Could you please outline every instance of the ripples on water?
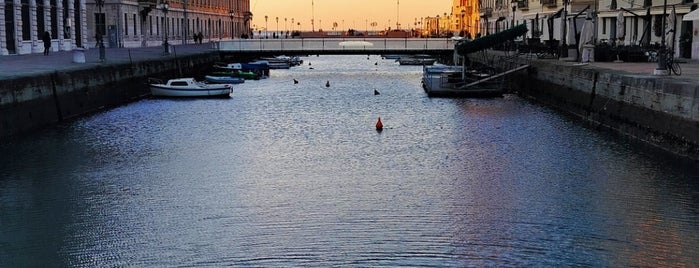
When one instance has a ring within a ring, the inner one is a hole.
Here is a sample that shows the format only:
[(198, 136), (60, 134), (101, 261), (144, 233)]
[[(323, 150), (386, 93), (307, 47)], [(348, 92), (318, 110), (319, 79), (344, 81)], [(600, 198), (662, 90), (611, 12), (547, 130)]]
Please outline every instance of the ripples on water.
[[(272, 78), (236, 86), (231, 99), (147, 99), (78, 120), (38, 134), (6, 140), (0, 146), (0, 266), (322, 266), (454, 266), (647, 266), (664, 267), (699, 266), (699, 191), (697, 167), (677, 164), (584, 128), (547, 109), (510, 95), (496, 100), (428, 99), (420, 87), (421, 67), (407, 67), (373, 56), (327, 56), (304, 58), (314, 65), (273, 72)], [(378, 134), (373, 126), (380, 115), (386, 129)]]

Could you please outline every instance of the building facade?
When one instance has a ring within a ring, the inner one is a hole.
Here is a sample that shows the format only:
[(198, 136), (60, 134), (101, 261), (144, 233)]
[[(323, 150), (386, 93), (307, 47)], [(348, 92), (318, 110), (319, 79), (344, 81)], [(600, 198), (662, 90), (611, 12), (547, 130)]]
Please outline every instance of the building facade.
[(202, 36), (203, 41), (237, 38), (251, 35), (250, 24), (252, 17), (249, 0), (142, 0), (136, 1), (114, 0), (5, 0), (4, 4), (0, 8), (0, 55), (39, 53), (43, 52), (42, 33), (49, 32), (51, 36), (51, 51), (64, 51), (79, 48), (95, 48), (98, 38), (102, 38), (105, 47), (137, 47), (162, 45), (166, 38), (170, 44), (194, 43), (194, 36)]
[(458, 32), (460, 36), (463, 32), (464, 37), (468, 37), (472, 38), (478, 33), (480, 28), (478, 6), (479, 1), (475, 0), (454, 0), (452, 6), (452, 10), (451, 14), (457, 18), (452, 25), (452, 32)]

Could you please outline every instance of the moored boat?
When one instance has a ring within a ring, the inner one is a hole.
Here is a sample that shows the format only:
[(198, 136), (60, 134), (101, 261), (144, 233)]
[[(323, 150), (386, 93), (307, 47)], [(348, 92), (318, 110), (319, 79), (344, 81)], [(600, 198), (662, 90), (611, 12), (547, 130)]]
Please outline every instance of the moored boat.
[(240, 63), (215, 63), (213, 67), (218, 69), (229, 70), (241, 70), (242, 68), (242, 64)]
[(400, 65), (433, 65), (436, 61), (436, 59), (428, 55), (412, 55), (414, 56), (409, 56), (401, 57), (396, 61), (398, 61)]
[(380, 56), (385, 59), (392, 59), (396, 60), (402, 57), (406, 57), (408, 55), (394, 54), (385, 54)]
[(486, 72), (481, 72), (474, 70), (464, 71), (464, 67), (458, 66), (435, 65), (437, 66), (427, 66), (423, 68), (422, 86), (426, 93), (431, 97), (498, 97), (503, 95), (504, 91), (502, 85), (501, 80), (496, 80), (486, 83), (480, 83), (476, 86), (471, 84), (476, 81), (487, 78), (491, 75)]
[(232, 86), (229, 84), (208, 84), (198, 81), (193, 78), (181, 78), (171, 79), (166, 82), (156, 79), (150, 78), (149, 83), (152, 96), (171, 97), (229, 97), (232, 92)]
[(226, 76), (235, 78), (250, 79), (256, 80), (260, 78), (259, 74), (254, 72), (237, 70), (233, 70), (231, 71), (223, 71), (213, 72), (209, 75), (214, 76)]
[(242, 78), (238, 77), (224, 76), (206, 75), (204, 80), (208, 83), (219, 84), (238, 84), (243, 83), (246, 81)]

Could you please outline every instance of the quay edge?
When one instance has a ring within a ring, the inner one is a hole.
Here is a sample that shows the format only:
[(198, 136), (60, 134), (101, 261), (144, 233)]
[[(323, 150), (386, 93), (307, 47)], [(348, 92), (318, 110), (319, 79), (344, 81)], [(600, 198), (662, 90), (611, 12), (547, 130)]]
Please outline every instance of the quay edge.
[(472, 59), (494, 67), (493, 61), (514, 61), (520, 64), (530, 64), (528, 71), (515, 73), (507, 82), (508, 88), (515, 91), (521, 96), (554, 108), (583, 121), (587, 126), (595, 129), (608, 131), (682, 158), (695, 162), (699, 161), (699, 85), (674, 77), (635, 74), (622, 71), (585, 66), (577, 66), (570, 62), (507, 57), (496, 53), (488, 53), (493, 62), (486, 62), (482, 59)]
[(54, 71), (54, 72), (12, 77), (3, 79), (3, 85), (0, 89), (0, 139), (29, 132), (92, 113), (126, 104), (150, 96), (146, 78), (153, 77), (164, 78), (179, 77), (183, 75), (196, 77), (203, 76), (210, 66), (221, 58), (219, 53), (210, 51), (192, 55), (156, 59), (146, 59), (129, 63), (115, 63), (87, 64), (82, 68)]

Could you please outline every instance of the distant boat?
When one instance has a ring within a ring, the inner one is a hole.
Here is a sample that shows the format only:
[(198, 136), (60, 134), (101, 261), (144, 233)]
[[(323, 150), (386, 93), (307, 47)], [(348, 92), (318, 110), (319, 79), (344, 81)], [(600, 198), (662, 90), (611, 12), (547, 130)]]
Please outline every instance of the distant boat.
[(404, 57), (408, 55), (392, 54), (384, 54), (386, 55), (381, 55), (382, 58), (387, 59), (392, 59), (396, 60), (402, 57)]
[(242, 70), (242, 64), (240, 63), (215, 63), (213, 67), (218, 69), (229, 70)]
[(223, 71), (213, 72), (209, 75), (214, 76), (226, 76), (235, 78), (250, 79), (256, 80), (260, 79), (260, 75), (258, 73), (254, 72), (245, 71), (237, 70), (233, 70), (231, 71)]
[(239, 77), (223, 76), (206, 75), (204, 80), (208, 83), (219, 84), (238, 84), (243, 83), (246, 81), (244, 79)]
[(413, 56), (401, 57), (396, 61), (398, 61), (400, 65), (433, 65), (436, 61), (436, 59), (428, 55), (411, 55)]
[(269, 69), (290, 69), (291, 65), (287, 62), (281, 61), (270, 61), (266, 58), (264, 58), (257, 61), (255, 62), (260, 63), (266, 63)]
[(181, 78), (171, 79), (166, 82), (156, 79), (150, 78), (149, 83), (152, 96), (173, 97), (229, 97), (232, 92), (232, 86), (229, 84), (208, 84), (197, 81), (193, 78)]

